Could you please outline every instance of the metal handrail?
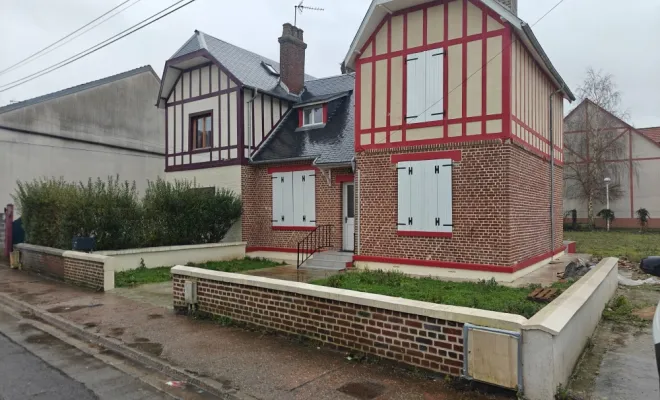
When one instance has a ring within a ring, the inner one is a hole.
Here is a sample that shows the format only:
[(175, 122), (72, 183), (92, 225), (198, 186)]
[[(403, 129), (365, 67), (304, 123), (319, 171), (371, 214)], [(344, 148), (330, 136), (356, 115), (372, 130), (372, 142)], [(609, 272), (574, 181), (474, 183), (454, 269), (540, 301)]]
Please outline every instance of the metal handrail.
[(301, 265), (305, 262), (314, 254), (324, 248), (331, 247), (332, 237), (332, 225), (319, 225), (297, 244), (297, 268), (299, 269)]

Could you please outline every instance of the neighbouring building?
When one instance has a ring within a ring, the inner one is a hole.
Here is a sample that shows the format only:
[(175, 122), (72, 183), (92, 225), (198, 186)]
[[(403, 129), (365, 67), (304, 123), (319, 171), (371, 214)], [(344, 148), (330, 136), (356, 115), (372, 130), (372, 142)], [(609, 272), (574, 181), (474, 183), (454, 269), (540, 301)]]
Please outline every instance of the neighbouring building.
[(0, 107), (0, 204), (0, 208), (11, 202), (16, 189), (16, 180), (27, 181), (44, 177), (62, 178), (68, 181), (84, 181), (118, 175), (123, 180), (135, 181), (138, 189), (142, 191), (146, 188), (147, 180), (154, 180), (162, 174), (164, 161), (163, 112), (154, 107), (153, 96), (161, 82), (150, 65), (139, 68), (35, 98)]
[[(576, 210), (579, 223), (588, 223), (588, 201), (576, 195), (583, 191), (589, 166), (594, 164), (594, 159), (605, 159), (602, 177), (598, 180), (593, 203), (594, 217), (602, 209), (606, 208), (606, 191), (604, 177), (610, 177), (612, 192), (619, 192), (618, 199), (610, 201), (610, 209), (614, 211), (616, 217), (611, 226), (625, 228), (639, 228), (636, 211), (641, 208), (647, 209), (650, 213), (649, 227), (660, 228), (660, 187), (657, 183), (657, 176), (660, 169), (660, 127), (639, 129), (634, 127), (600, 107), (590, 100), (585, 100), (567, 115), (564, 120), (564, 129), (565, 139), (564, 146), (566, 158), (565, 173), (566, 177), (564, 202), (565, 222), (571, 223), (570, 211)], [(596, 225), (602, 227), (606, 222), (599, 217), (595, 217)]]
[[(158, 104), (166, 110), (167, 178), (194, 177), (202, 185), (230, 188), (242, 195), (245, 208), (241, 220), (226, 240), (243, 239), (254, 255), (297, 254), (328, 248), (353, 253), (349, 260), (361, 267), (394, 269), (414, 274), (509, 280), (531, 270), (532, 266), (562, 251), (562, 120), (564, 99), (574, 100), (574, 96), (554, 68), (529, 27), (516, 16), (516, 1), (470, 0), (425, 1), (419, 0), (373, 0), (344, 60), (341, 75), (316, 79), (305, 74), (305, 44), (302, 30), (286, 23), (281, 38), (279, 63), (237, 47), (198, 31), (166, 63)], [(554, 135), (550, 137), (549, 101), (554, 105)], [(550, 187), (552, 156), (554, 185)]]

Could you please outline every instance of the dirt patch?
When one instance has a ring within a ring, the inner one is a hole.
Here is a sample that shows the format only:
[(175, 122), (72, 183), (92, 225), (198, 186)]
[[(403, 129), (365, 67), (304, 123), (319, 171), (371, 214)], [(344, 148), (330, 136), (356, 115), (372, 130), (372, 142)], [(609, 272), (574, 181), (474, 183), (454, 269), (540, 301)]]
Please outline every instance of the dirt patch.
[(650, 306), (644, 308), (633, 311), (633, 314), (640, 318), (640, 319), (648, 321), (652, 321), (656, 310), (656, 306)]
[(164, 317), (162, 314), (149, 314), (148, 317), (149, 320), (160, 319)]
[(114, 327), (116, 328), (111, 328), (110, 331), (109, 335), (115, 337), (119, 337), (123, 335), (125, 331), (125, 328), (121, 327)]
[(92, 328), (94, 328), (98, 326), (98, 324), (97, 323), (91, 322), (87, 322), (82, 325), (87, 329)]
[(144, 343), (151, 341), (147, 338), (141, 337), (136, 337), (133, 342)]
[(153, 356), (157, 357), (161, 355), (163, 351), (163, 345), (159, 343), (149, 343), (140, 342), (136, 343), (131, 343), (127, 345), (130, 347), (146, 353)]

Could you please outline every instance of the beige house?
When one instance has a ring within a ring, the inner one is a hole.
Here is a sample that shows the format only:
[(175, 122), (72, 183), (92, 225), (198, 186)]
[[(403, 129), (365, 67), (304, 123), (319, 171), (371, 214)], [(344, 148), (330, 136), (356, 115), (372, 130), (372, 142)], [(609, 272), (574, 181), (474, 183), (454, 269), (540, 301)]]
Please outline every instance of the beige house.
[[(660, 170), (660, 127), (638, 129), (607, 112), (587, 99), (564, 118), (565, 174), (569, 174), (578, 167), (589, 165), (596, 152), (607, 152), (607, 170), (604, 174), (612, 180), (610, 184), (614, 198), (619, 191), (618, 199), (610, 201), (610, 207), (615, 213), (614, 227), (634, 228), (639, 226), (636, 211), (641, 208), (647, 209), (651, 214), (650, 227), (660, 227), (660, 187), (657, 183)], [(565, 212), (576, 209), (579, 223), (587, 222), (587, 203), (577, 198), (571, 191), (570, 177), (565, 184), (564, 207)], [(594, 201), (594, 215), (606, 207), (604, 178), (598, 200)], [(596, 219), (597, 226), (605, 225), (603, 219)], [(586, 133), (586, 126), (590, 126), (591, 136)]]

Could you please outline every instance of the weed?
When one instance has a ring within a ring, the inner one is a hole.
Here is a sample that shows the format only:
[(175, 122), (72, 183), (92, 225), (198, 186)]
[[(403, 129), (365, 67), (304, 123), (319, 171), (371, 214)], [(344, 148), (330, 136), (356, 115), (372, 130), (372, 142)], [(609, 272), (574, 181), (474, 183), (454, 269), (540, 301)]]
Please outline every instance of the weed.
[(633, 313), (635, 307), (625, 295), (619, 295), (612, 300), (608, 308), (603, 313), (603, 318), (606, 320), (625, 325), (641, 326), (648, 325), (649, 322), (642, 319)]

